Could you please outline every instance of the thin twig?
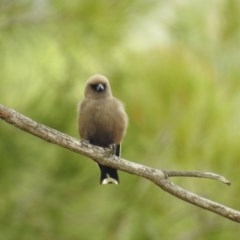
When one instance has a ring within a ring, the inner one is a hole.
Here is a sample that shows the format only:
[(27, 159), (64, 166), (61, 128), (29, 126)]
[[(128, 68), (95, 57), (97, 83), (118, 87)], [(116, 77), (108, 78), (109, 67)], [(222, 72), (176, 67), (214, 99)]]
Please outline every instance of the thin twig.
[(203, 177), (217, 179), (228, 184), (229, 181), (220, 175), (209, 173), (198, 174), (197, 172), (190, 172), (166, 171), (159, 170), (139, 164), (128, 161), (109, 154), (109, 150), (100, 147), (92, 146), (94, 145), (80, 143), (80, 141), (63, 133), (36, 122), (15, 111), (0, 104), (0, 118), (13, 125), (44, 140), (58, 145), (88, 157), (99, 163), (148, 179), (165, 191), (183, 200), (199, 207), (215, 213), (236, 222), (240, 222), (240, 212), (226, 206), (202, 197), (184, 189), (176, 185), (170, 181), (169, 177), (179, 176), (183, 176), (183, 172), (186, 176)]
[(221, 175), (209, 172), (190, 171), (180, 171), (164, 170), (168, 177), (188, 177), (205, 178), (214, 179), (219, 181), (225, 184), (230, 185), (231, 185), (231, 183), (228, 179)]

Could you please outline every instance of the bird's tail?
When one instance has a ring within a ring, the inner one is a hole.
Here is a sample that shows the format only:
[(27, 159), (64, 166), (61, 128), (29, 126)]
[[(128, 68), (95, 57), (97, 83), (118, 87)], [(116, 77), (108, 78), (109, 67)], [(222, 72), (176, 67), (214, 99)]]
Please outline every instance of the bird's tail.
[[(101, 172), (100, 183), (103, 184), (119, 184), (119, 179), (118, 174), (116, 169), (106, 166), (100, 165), (99, 163), (99, 165)], [(115, 155), (118, 156), (120, 156), (120, 144), (118, 145), (116, 145), (115, 151)]]
[(117, 170), (110, 167), (105, 166), (101, 165), (99, 165), (101, 171), (101, 175), (100, 182), (102, 184), (119, 184), (119, 179), (118, 175)]

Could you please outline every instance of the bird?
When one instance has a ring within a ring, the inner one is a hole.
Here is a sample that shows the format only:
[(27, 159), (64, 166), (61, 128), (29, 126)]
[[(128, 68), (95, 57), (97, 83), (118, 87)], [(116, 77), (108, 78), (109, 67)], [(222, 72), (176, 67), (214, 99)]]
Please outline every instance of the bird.
[[(108, 79), (103, 75), (99, 74), (95, 74), (87, 80), (85, 87), (83, 100), (78, 104), (78, 132), (82, 141), (86, 141), (94, 145), (102, 147), (109, 147), (114, 146), (113, 150), (114, 150), (113, 154), (120, 157), (121, 148), (121, 144), (126, 132), (128, 124), (128, 116), (122, 103), (122, 102), (113, 96)], [(101, 172), (100, 179), (100, 184), (118, 184), (120, 183), (118, 174), (116, 169), (104, 165), (98, 164)]]

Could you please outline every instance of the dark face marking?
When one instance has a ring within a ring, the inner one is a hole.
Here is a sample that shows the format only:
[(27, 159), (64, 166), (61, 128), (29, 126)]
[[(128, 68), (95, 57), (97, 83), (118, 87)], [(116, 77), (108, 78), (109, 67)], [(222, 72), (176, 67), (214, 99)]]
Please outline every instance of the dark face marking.
[(91, 88), (95, 91), (100, 93), (101, 92), (105, 91), (106, 87), (106, 84), (98, 83), (94, 84), (91, 84)]

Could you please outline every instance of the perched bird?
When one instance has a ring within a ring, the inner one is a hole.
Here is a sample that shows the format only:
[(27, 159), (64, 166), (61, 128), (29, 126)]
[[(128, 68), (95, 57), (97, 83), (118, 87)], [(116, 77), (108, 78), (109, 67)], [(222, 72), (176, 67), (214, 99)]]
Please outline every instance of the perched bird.
[[(125, 134), (128, 123), (128, 118), (123, 106), (123, 105), (119, 100), (112, 96), (112, 94), (108, 79), (102, 75), (94, 75), (88, 79), (86, 83), (84, 95), (84, 99), (80, 103), (78, 109), (78, 131), (80, 136), (82, 140), (86, 140), (90, 143), (97, 146), (103, 147), (107, 147), (114, 146), (115, 155), (120, 157), (120, 145), (123, 138)], [(100, 183), (103, 184), (119, 184), (119, 178), (116, 169), (98, 164), (101, 172)]]

